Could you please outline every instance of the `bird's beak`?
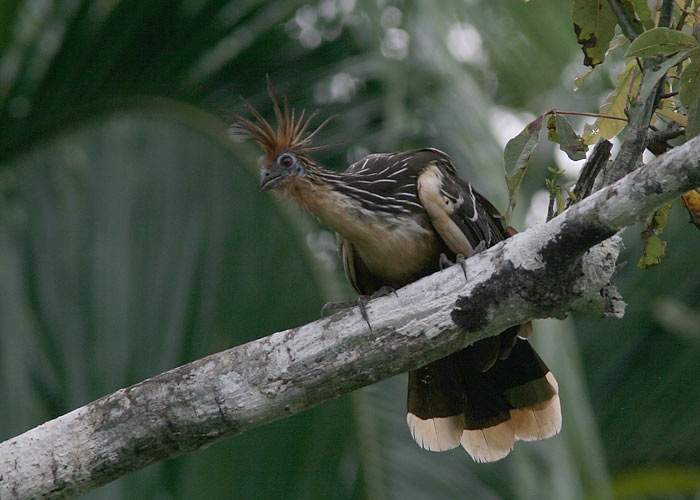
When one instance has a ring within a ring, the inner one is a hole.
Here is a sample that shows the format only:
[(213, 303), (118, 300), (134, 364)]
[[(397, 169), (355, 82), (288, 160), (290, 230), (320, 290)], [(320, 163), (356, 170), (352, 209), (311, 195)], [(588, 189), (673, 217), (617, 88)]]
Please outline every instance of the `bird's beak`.
[(262, 170), (260, 179), (259, 188), (262, 191), (273, 189), (284, 179), (283, 173), (278, 167), (277, 169), (274, 165), (270, 167)]

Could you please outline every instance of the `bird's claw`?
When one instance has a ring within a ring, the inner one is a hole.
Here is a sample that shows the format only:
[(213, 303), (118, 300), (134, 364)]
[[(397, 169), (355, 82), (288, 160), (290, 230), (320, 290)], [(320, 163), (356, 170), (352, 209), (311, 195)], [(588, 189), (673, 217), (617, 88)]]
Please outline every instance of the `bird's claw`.
[(439, 259), (439, 266), (441, 271), (455, 264), (459, 264), (463, 272), (466, 281), (468, 281), (466, 270), (466, 263), (465, 265), (466, 257), (462, 254), (458, 254), (454, 257), (456, 262), (452, 262), (444, 253), (441, 253)]
[(445, 253), (440, 253), (439, 260), (439, 267), (440, 271), (444, 270), (449, 267), (450, 267), (455, 264), (447, 257)]
[(396, 290), (389, 286), (383, 286), (371, 295), (361, 295), (354, 301), (327, 302), (321, 309), (320, 316), (324, 317), (329, 314), (330, 311), (341, 309), (346, 309), (351, 307), (358, 306), (362, 317), (367, 324), (371, 332), (373, 331), (369, 318), (366, 305), (369, 301), (392, 293), (398, 297)]

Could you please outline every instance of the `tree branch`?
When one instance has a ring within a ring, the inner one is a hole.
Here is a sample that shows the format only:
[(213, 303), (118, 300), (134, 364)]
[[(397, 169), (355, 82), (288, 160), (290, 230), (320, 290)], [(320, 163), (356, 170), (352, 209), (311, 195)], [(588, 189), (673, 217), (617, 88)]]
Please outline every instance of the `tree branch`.
[(632, 42), (639, 34), (637, 29), (628, 17), (619, 1), (620, 0), (609, 0), (610, 7), (615, 15), (624, 35)]
[(599, 140), (596, 144), (591, 154), (582, 168), (573, 191), (575, 199), (569, 201), (567, 207), (585, 198), (591, 194), (601, 171), (603, 171), (608, 163), (612, 147), (612, 142), (605, 140)]
[(436, 273), (367, 305), (374, 331), (370, 331), (357, 310), (350, 310), (203, 358), (116, 392), (0, 444), (0, 498), (8, 499), (73, 497), (152, 463), (209, 445), (214, 441), (298, 413), (323, 401), (440, 358), (479, 339), (534, 318), (561, 317), (573, 309), (621, 317), (623, 303), (613, 294), (601, 293), (613, 275), (620, 244), (615, 232), (644, 218), (685, 191), (700, 185), (700, 137), (695, 138), (576, 204), (549, 222), (537, 226), (466, 260), (467, 283), (458, 267)]

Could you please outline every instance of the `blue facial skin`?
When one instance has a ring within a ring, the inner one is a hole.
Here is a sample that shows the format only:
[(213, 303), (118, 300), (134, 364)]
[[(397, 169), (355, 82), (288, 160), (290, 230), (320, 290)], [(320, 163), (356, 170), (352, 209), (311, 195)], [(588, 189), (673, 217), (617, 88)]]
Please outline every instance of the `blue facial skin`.
[(261, 191), (273, 189), (279, 185), (284, 180), (290, 176), (299, 176), (303, 175), (304, 171), (303, 167), (294, 154), (287, 152), (277, 157), (272, 165), (269, 168), (262, 170), (259, 187)]

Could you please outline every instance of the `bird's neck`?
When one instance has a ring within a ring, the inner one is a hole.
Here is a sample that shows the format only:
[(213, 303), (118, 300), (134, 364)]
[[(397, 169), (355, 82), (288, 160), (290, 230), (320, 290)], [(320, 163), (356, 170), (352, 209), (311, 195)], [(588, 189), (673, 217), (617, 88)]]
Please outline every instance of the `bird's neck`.
[[(348, 227), (355, 227), (362, 225), (356, 205), (351, 198), (335, 189), (332, 182), (322, 182), (304, 177), (292, 179), (282, 187), (281, 193), (284, 197), (292, 200), (299, 206), (313, 215), (328, 227), (341, 234), (345, 233)], [(335, 176), (340, 174), (331, 173)]]

